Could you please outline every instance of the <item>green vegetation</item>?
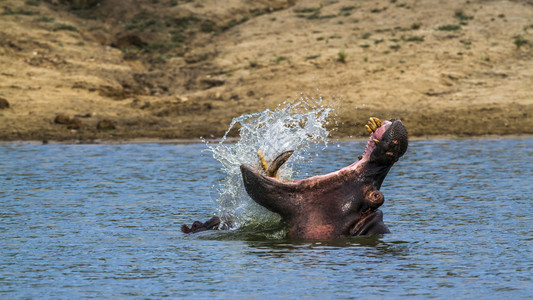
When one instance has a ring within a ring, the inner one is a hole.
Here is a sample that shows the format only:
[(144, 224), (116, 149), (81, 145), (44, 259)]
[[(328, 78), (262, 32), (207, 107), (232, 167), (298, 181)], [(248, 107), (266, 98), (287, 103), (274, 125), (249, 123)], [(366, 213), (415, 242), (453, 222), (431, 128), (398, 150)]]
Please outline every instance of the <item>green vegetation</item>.
[(69, 31), (77, 32), (78, 30), (77, 28), (71, 25), (67, 24), (57, 24), (53, 29), (53, 31), (58, 31), (62, 30)]
[(401, 47), (400, 45), (396, 44), (394, 45), (389, 46), (389, 48), (396, 51), (400, 49)]
[(312, 55), (305, 57), (305, 60), (312, 60), (317, 58), (320, 57), (320, 54), (314, 54), (316, 55)]
[(337, 15), (323, 15), (317, 14), (313, 14), (311, 15), (306, 17), (306, 19), (310, 20), (321, 19), (328, 19), (337, 17)]
[(460, 42), (468, 49), (470, 49), (470, 47), (472, 43), (470, 40), (461, 40)]
[(27, 0), (29, 1), (25, 1), (25, 5), (32, 6), (38, 6), (40, 5), (42, 1), (40, 0)]
[(274, 60), (275, 63), (280, 63), (286, 60), (287, 60), (287, 58), (282, 56), (276, 56)]
[(205, 33), (213, 32), (216, 30), (215, 25), (215, 23), (211, 21), (207, 20), (203, 22), (202, 22), (200, 26), (200, 30)]
[(350, 16), (352, 11), (357, 8), (354, 6), (344, 6), (339, 9), (340, 11), (339, 15), (345, 17)]
[(409, 27), (413, 30), (417, 30), (420, 29), (421, 25), (420, 23), (414, 23)]
[(341, 51), (338, 53), (337, 60), (338, 61), (342, 63), (346, 63), (346, 58), (347, 56), (345, 52), (343, 51)]
[(405, 37), (405, 41), (410, 42), (422, 42), (424, 41), (424, 37), (422, 36), (410, 36), (406, 38)]
[(322, 6), (318, 6), (320, 7), (312, 8), (308, 8), (294, 9), (294, 12), (297, 13), (304, 13), (302, 14), (311, 13), (315, 13), (321, 10)]
[(371, 9), (370, 12), (373, 13), (379, 13), (386, 10), (386, 8), (380, 8), (382, 9), (378, 8), (373, 8), (375, 9)]
[(2, 15), (25, 15), (29, 16), (36, 15), (40, 14), (40, 12), (21, 9), (12, 10), (12, 9), (8, 7), (4, 7), (4, 11), (3, 11)]
[(164, 23), (166, 27), (172, 27), (183, 30), (187, 29), (193, 24), (200, 22), (200, 18), (193, 16), (188, 16), (190, 17), (170, 18), (166, 19)]
[(461, 29), (461, 25), (455, 25), (451, 24), (453, 25), (446, 25), (440, 26), (436, 29), (438, 30), (443, 31), (454, 31), (459, 30)]
[(394, 26), (394, 30), (401, 31), (408, 31), (412, 30), (411, 28), (407, 28), (399, 26), (395, 27)]
[[(162, 30), (166, 28), (172, 27), (177, 29), (183, 31), (187, 29), (193, 24), (199, 23), (201, 20), (195, 16), (176, 18), (166, 18), (162, 20), (158, 19), (157, 17), (148, 15), (143, 13), (137, 15), (133, 18), (126, 24), (125, 28), (129, 30), (138, 30), (140, 31), (151, 30), (152, 32)], [(209, 26), (209, 24), (206, 24), (206, 30)], [(205, 23), (204, 21), (201, 26)]]
[(183, 35), (181, 31), (172, 31), (171, 33), (171, 37), (170, 39), (172, 42), (180, 44), (185, 42), (187, 39), (188, 38), (184, 35)]
[(341, 7), (340, 10), (342, 12), (349, 11), (351, 11), (357, 8), (354, 6), (343, 6), (345, 7)]
[(378, 33), (390, 32), (391, 30), (390, 28), (386, 28), (384, 29), (376, 29), (375, 32)]
[(54, 20), (54, 18), (45, 16), (42, 16), (36, 19), (38, 20), (36, 21), (41, 22), (53, 22)]
[(96, 20), (99, 18), (93, 13), (95, 12), (91, 9), (75, 9), (71, 11), (74, 14), (78, 17), (83, 19), (92, 20)]
[(229, 30), (230, 29), (247, 21), (249, 20), (247, 19), (249, 18), (245, 17), (239, 20), (232, 20), (227, 23), (226, 24), (221, 26), (220, 29), (223, 31)]
[(525, 39), (520, 35), (517, 35), (513, 36), (514, 40), (514, 42), (513, 42), (516, 46), (518, 48), (525, 45), (529, 43), (529, 41)]
[(371, 35), (371, 33), (369, 32), (365, 33), (360, 37), (363, 39), (368, 39)]
[(171, 58), (173, 57), (169, 55), (160, 55), (158, 56), (152, 61), (157, 62), (163, 63), (164, 62), (165, 62)]
[(101, 26), (90, 26), (88, 29), (88, 31), (91, 31), (102, 30), (106, 32), (107, 32), (109, 31), (105, 28)]
[(129, 30), (135, 29), (138, 30), (143, 31), (149, 28), (159, 27), (163, 28), (163, 24), (158, 20), (152, 19), (133, 19), (127, 24), (126, 24), (125, 28)]
[(459, 20), (462, 21), (466, 21), (471, 20), (475, 17), (467, 15), (466, 15), (460, 10), (456, 11), (455, 12), (454, 17)]
[(143, 47), (142, 50), (143, 52), (147, 52), (149, 53), (154, 52), (158, 52), (168, 50), (172, 47), (172, 45), (168, 43), (166, 43), (152, 42)]
[[(202, 32), (207, 33), (216, 32), (219, 30), (226, 30), (247, 20), (243, 20), (231, 21), (225, 25), (217, 28), (213, 22), (208, 20), (203, 20), (195, 16), (173, 18), (169, 17), (163, 18), (159, 18), (146, 13), (140, 13), (130, 20), (124, 27), (129, 30), (157, 32), (168, 32), (169, 37), (164, 40), (156, 40), (146, 45), (141, 46), (137, 45), (140, 49), (139, 53), (151, 54), (158, 53), (158, 56), (152, 56), (150, 60), (156, 62), (163, 62), (172, 57), (165, 53), (177, 47), (183, 47), (183, 44), (196, 32)], [(120, 50), (124, 52), (136, 54), (127, 47)]]
[(295, 14), (296, 12), (296, 17), (300, 18), (304, 18), (309, 20), (324, 19), (334, 18), (338, 16), (333, 14), (331, 15), (320, 15), (320, 11), (322, 8), (322, 6), (318, 6), (320, 7), (304, 8), (298, 9), (294, 9)]

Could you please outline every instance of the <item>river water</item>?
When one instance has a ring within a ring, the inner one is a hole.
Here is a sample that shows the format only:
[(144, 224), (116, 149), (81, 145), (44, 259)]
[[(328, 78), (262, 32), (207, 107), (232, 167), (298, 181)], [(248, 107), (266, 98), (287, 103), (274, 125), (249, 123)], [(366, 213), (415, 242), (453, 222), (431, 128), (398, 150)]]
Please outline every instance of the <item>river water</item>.
[[(382, 186), (384, 219), (393, 233), (376, 237), (358, 237), (329, 241), (295, 241), (276, 236), (272, 225), (231, 231), (211, 231), (187, 236), (179, 231), (181, 224), (207, 219), (219, 211), (217, 200), (225, 173), (204, 144), (155, 144), (81, 145), (14, 143), (0, 143), (0, 299), (39, 298), (67, 299), (80, 298), (263, 298), (421, 298), (453, 298), (509, 299), (530, 298), (533, 294), (533, 138), (504, 138), (499, 139), (451, 139), (411, 140), (408, 152), (393, 168)], [(364, 148), (364, 141), (332, 143), (325, 150), (320, 147), (309, 153), (315, 158), (312, 163), (300, 163), (294, 176), (305, 176), (333, 171), (354, 161)]]

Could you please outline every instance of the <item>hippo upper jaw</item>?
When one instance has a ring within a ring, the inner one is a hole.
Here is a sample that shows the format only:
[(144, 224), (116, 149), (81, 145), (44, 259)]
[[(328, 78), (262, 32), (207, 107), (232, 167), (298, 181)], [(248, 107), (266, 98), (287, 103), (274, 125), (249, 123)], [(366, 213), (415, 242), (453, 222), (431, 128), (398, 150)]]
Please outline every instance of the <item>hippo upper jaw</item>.
[(406, 152), (408, 145), (407, 131), (400, 120), (385, 121), (383, 126), (378, 129), (374, 134), (371, 134), (371, 139), (377, 139), (378, 141), (370, 155), (369, 162), (377, 164), (392, 165)]
[(362, 158), (358, 163), (362, 166), (363, 181), (372, 182), (375, 189), (379, 189), (390, 169), (406, 151), (408, 146), (408, 141), (407, 132), (401, 120), (392, 120), (383, 122), (383, 126), (371, 134)]

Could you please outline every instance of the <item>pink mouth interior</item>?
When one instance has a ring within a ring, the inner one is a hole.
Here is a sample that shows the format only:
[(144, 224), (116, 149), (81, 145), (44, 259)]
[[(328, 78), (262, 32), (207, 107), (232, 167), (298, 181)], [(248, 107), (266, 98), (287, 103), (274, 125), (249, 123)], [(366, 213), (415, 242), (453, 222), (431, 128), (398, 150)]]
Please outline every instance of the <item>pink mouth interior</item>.
[[(371, 133), (363, 154), (362, 158), (352, 164), (341, 169), (337, 171), (327, 174), (323, 175), (319, 175), (305, 179), (296, 180), (285, 184), (298, 184), (305, 181), (310, 182), (314, 182), (322, 180), (327, 180), (344, 172), (349, 172), (358, 168), (366, 163), (374, 149), (376, 148), (376, 143), (373, 139), (381, 140), (384, 133), (389, 129), (393, 122), (387, 121), (383, 121), (382, 126), (378, 128), (375, 132)], [(269, 177), (270, 180), (281, 182), (279, 179), (273, 177)]]
[(375, 141), (373, 139), (381, 140), (381, 139), (383, 135), (390, 126), (391, 126), (392, 122), (388, 121), (382, 121), (382, 126), (378, 128), (375, 132), (371, 133), (368, 141), (363, 154), (363, 159), (368, 158), (374, 149), (375, 149), (376, 145)]

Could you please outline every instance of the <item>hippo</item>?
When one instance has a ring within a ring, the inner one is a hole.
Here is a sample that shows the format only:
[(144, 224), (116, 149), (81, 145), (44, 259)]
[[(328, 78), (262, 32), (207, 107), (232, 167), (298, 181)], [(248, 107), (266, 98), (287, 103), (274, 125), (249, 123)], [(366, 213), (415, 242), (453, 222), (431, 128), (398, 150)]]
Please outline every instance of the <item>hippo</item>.
[[(386, 234), (391, 232), (383, 221), (383, 212), (378, 209), (384, 202), (384, 196), (379, 190), (386, 176), (395, 162), (406, 152), (408, 145), (407, 131), (401, 121), (393, 119), (383, 122), (376, 118), (370, 118), (365, 128), (369, 131), (370, 137), (363, 153), (356, 162), (335, 172), (294, 181), (286, 182), (277, 178), (277, 171), (282, 164), (289, 159), (292, 151), (282, 153), (268, 166), (261, 153), (258, 153), (263, 171), (244, 165), (240, 167), (246, 191), (255, 202), (280, 215), (288, 230), (288, 237), (296, 239), (329, 239), (353, 236)], [(196, 229), (205, 230), (202, 222), (198, 222)], [(188, 227), (181, 230), (186, 232)]]

